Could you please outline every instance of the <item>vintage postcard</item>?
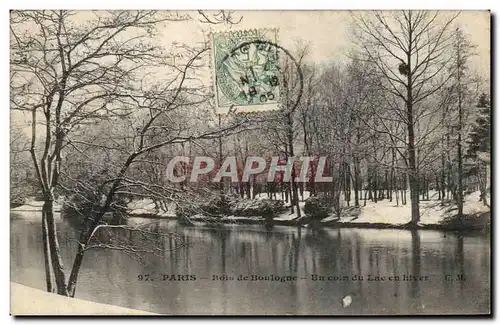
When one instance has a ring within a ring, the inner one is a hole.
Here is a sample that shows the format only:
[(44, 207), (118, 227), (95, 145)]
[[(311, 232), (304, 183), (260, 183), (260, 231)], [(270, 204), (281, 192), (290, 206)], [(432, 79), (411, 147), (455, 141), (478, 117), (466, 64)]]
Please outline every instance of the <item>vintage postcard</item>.
[(11, 315), (282, 315), (352, 316), (399, 315), (491, 315), (491, 139), (490, 12), (406, 10), (377, 11), (97, 10), (12, 10), (10, 14), (10, 284)]

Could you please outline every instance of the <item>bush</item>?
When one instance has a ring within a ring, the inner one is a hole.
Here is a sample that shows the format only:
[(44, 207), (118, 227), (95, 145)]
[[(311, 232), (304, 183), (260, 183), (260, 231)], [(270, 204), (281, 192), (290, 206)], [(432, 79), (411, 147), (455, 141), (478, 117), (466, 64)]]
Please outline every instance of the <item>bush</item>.
[[(88, 195), (88, 197), (84, 197), (81, 195), (71, 194), (64, 197), (62, 208), (62, 212), (65, 214), (76, 214), (89, 215), (100, 211), (105, 202), (105, 197), (103, 194), (99, 199), (99, 195)], [(119, 195), (115, 195), (111, 204), (107, 212), (113, 212), (118, 211), (123, 213), (125, 212), (125, 208), (129, 200), (123, 196)]]
[(184, 217), (190, 217), (197, 214), (200, 214), (212, 217), (220, 217), (229, 214), (231, 210), (230, 206), (235, 203), (236, 198), (226, 195), (215, 195), (207, 200), (197, 203), (191, 202), (184, 202), (177, 207), (176, 212), (177, 216)]
[(307, 216), (315, 219), (319, 220), (323, 219), (327, 217), (331, 214), (333, 205), (331, 201), (327, 198), (322, 196), (313, 196), (305, 199), (304, 211)]
[(265, 199), (244, 199), (238, 202), (237, 202), (231, 206), (231, 213), (236, 216), (255, 216), (268, 218), (269, 217), (273, 217), (284, 211), (284, 205), (283, 201), (279, 200)]
[(227, 215), (250, 217), (257, 217), (272, 218), (285, 210), (283, 201), (279, 200), (263, 199), (241, 199), (238, 197), (227, 195), (222, 196), (216, 195), (209, 199), (199, 203), (188, 202), (184, 202), (176, 209), (178, 217), (190, 217), (197, 214), (201, 214), (210, 217), (219, 217)]
[(13, 208), (21, 206), (25, 204), (27, 200), (26, 197), (20, 196), (15, 196), (11, 195), (10, 200), (10, 208)]
[(490, 212), (475, 212), (467, 215), (463, 215), (461, 219), (456, 215), (451, 216), (444, 219), (441, 223), (444, 229), (461, 230), (489, 230), (490, 228), (491, 216)]
[(72, 194), (67, 196), (63, 203), (62, 207), (62, 211), (64, 215), (88, 215), (95, 212), (99, 209), (99, 202), (96, 200), (90, 200), (86, 199), (79, 195)]

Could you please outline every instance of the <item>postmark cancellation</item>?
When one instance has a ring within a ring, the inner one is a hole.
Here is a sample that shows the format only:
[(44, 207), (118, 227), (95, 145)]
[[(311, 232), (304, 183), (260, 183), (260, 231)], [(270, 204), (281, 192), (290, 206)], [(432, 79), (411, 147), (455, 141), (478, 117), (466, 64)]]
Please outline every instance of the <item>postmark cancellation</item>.
[(278, 109), (280, 104), (280, 85), (278, 55), (278, 29), (261, 29), (239, 30), (211, 34), (212, 73), (215, 96), (215, 105), (217, 114), (224, 114), (230, 111), (245, 112), (264, 111)]

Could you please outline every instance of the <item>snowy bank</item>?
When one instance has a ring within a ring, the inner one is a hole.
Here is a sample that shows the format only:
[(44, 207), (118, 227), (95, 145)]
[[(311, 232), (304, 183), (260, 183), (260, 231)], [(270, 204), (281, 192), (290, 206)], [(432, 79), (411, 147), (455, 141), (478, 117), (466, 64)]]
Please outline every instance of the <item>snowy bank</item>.
[[(376, 203), (370, 200), (365, 201), (360, 199), (360, 207), (352, 207), (352, 200), (350, 207), (343, 206), (340, 218), (333, 212), (327, 217), (320, 221), (320, 226), (337, 227), (380, 228), (406, 228), (411, 219), (411, 201), (408, 197), (406, 205), (397, 204), (394, 199), (391, 203), (388, 199), (380, 200)], [(437, 192), (431, 191), (428, 200), (420, 200), (420, 217), (419, 228), (442, 229), (483, 229), (490, 226), (490, 208), (480, 201), (480, 192), (475, 192), (464, 196), (464, 222), (460, 224), (453, 220), (457, 213), (457, 206), (451, 201), (439, 201)], [(285, 204), (286, 209), (273, 217), (272, 221), (261, 216), (241, 215), (229, 215), (218, 217), (210, 217), (205, 215), (197, 214), (189, 217), (190, 221), (197, 222), (202, 222), (236, 224), (258, 224), (295, 226), (309, 224), (311, 220), (304, 211), (305, 201), (310, 195), (308, 191), (304, 191), (303, 196), (300, 197), (299, 207), (301, 211), (301, 218), (299, 218), (296, 209), (293, 214), (289, 203)], [(129, 217), (157, 218), (162, 219), (178, 219), (175, 210), (175, 204), (164, 204), (160, 209), (151, 198), (131, 201), (127, 206)], [(26, 210), (26, 205), (11, 210), (12, 212), (21, 211), (39, 211), (43, 202), (32, 201), (29, 205), (33, 210)], [(257, 204), (261, 200), (266, 200), (270, 199), (266, 193), (258, 193), (255, 199), (247, 199), (248, 204)], [(277, 193), (276, 198), (281, 200), (281, 195)], [(341, 199), (341, 203), (345, 205), (345, 201)]]
[[(10, 211), (42, 211), (42, 206), (43, 208), (44, 201), (38, 201), (34, 199), (28, 199), (24, 204), (10, 209)], [(60, 203), (55, 201), (53, 205), (54, 212), (60, 212), (62, 206)]]
[(16, 316), (49, 315), (156, 315), (156, 314), (144, 311), (132, 309), (94, 302), (73, 298), (66, 297), (25, 286), (11, 281), (10, 286), (10, 314)]
[(170, 204), (166, 206), (166, 211), (158, 209), (153, 200), (148, 198), (144, 198), (146, 199), (135, 200), (127, 204), (127, 214), (130, 216), (152, 217), (159, 218), (170, 218), (175, 217), (175, 204)]
[[(376, 203), (367, 200), (366, 206), (361, 207), (360, 213), (355, 216), (342, 217), (336, 221), (340, 223), (361, 224), (387, 224), (397, 226), (405, 225), (411, 221), (411, 202), (409, 199), (406, 205), (396, 205), (395, 201), (391, 202), (388, 200), (383, 200)], [(456, 215), (457, 211), (456, 206), (451, 204), (443, 204), (434, 197), (438, 193), (433, 193), (429, 201), (420, 201), (420, 220), (419, 225), (423, 226), (440, 225), (446, 220)], [(479, 201), (479, 192), (475, 192), (465, 197), (464, 208), (464, 215), (476, 215), (489, 212), (489, 208)], [(322, 221), (329, 221), (335, 219), (330, 217)]]
[[(377, 202), (367, 200), (365, 206), (364, 201), (360, 199), (360, 207), (342, 207), (342, 213), (340, 218), (333, 212), (319, 223), (323, 226), (334, 227), (381, 228), (406, 228), (411, 219), (411, 202), (410, 198), (405, 205), (384, 199)], [(442, 229), (456, 229), (460, 228), (467, 229), (482, 229), (489, 226), (489, 218), (490, 209), (480, 201), (479, 192), (475, 192), (465, 196), (464, 208), (465, 222), (461, 225), (451, 222), (457, 213), (457, 207), (451, 201), (443, 202), (438, 199), (438, 192), (430, 192), (429, 200), (420, 200), (420, 217), (419, 228)], [(300, 219), (296, 210), (291, 214), (290, 203), (286, 204), (286, 210), (274, 217), (271, 221), (259, 216), (238, 216), (234, 215), (219, 217), (209, 217), (199, 214), (189, 217), (192, 222), (206, 222), (236, 224), (268, 224), (296, 226), (310, 223), (310, 219), (304, 212), (305, 200), (310, 196), (308, 191), (304, 191), (303, 200), (298, 203), (302, 214)], [(169, 207), (169, 212), (156, 212), (154, 203), (150, 200), (145, 199), (129, 204), (130, 216), (138, 216), (158, 218), (176, 218), (175, 213)], [(256, 195), (256, 201), (269, 199), (267, 193), (260, 193)], [(276, 198), (281, 198), (279, 193)]]

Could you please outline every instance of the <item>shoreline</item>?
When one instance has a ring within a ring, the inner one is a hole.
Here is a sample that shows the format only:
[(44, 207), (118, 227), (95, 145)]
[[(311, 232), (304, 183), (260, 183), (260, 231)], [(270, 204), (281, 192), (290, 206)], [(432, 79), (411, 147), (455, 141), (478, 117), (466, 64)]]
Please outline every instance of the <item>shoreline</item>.
[[(336, 220), (322, 221), (318, 222), (318, 228), (344, 228), (377, 229), (428, 230), (453, 231), (489, 231), (489, 225), (484, 225), (477, 227), (456, 227), (452, 225), (440, 224), (419, 224), (415, 227), (409, 224), (402, 224), (380, 223), (341, 221)], [(286, 220), (282, 219), (275, 219), (268, 221), (262, 217), (224, 217), (220, 218), (199, 216), (194, 216), (189, 218), (192, 222), (218, 223), (229, 224), (265, 225), (274, 226), (306, 227), (308, 224), (301, 224), (301, 220), (293, 219)], [(164, 215), (160, 215), (152, 213), (142, 213), (138, 214), (129, 214), (128, 218), (162, 219), (167, 220), (179, 220), (178, 216)]]
[[(339, 218), (315, 222), (315, 228), (328, 228), (332, 229), (341, 228), (378, 229), (425, 230), (456, 231), (490, 232), (491, 222), (491, 212), (475, 213), (481, 216), (488, 215), (488, 223), (466, 224), (451, 223), (447, 224), (433, 223), (420, 223), (415, 226), (408, 223), (367, 222), (354, 222), (358, 218), (347, 220), (339, 221)], [(277, 217), (269, 221), (262, 217), (254, 216), (236, 216), (210, 217), (199, 215), (189, 217), (189, 220), (195, 223), (204, 223), (223, 224), (246, 225), (279, 226), (299, 227), (308, 228), (311, 222), (304, 217), (300, 219), (292, 218), (289, 219)], [(175, 220), (179, 221), (179, 217), (171, 214), (160, 214), (152, 212), (145, 212), (137, 213), (132, 212), (127, 215), (129, 219), (140, 218), (158, 220)], [(30, 209), (10, 209), (10, 213), (28, 213), (41, 212), (41, 209), (32, 208)], [(469, 217), (472, 215), (467, 215), (464, 217)]]
[(10, 307), (9, 311), (10, 315), (18, 317), (29, 316), (59, 316), (63, 315), (72, 316), (83, 316), (134, 315), (149, 316), (158, 314), (146, 311), (90, 301), (77, 298), (71, 298), (55, 294), (14, 282), (10, 282)]

